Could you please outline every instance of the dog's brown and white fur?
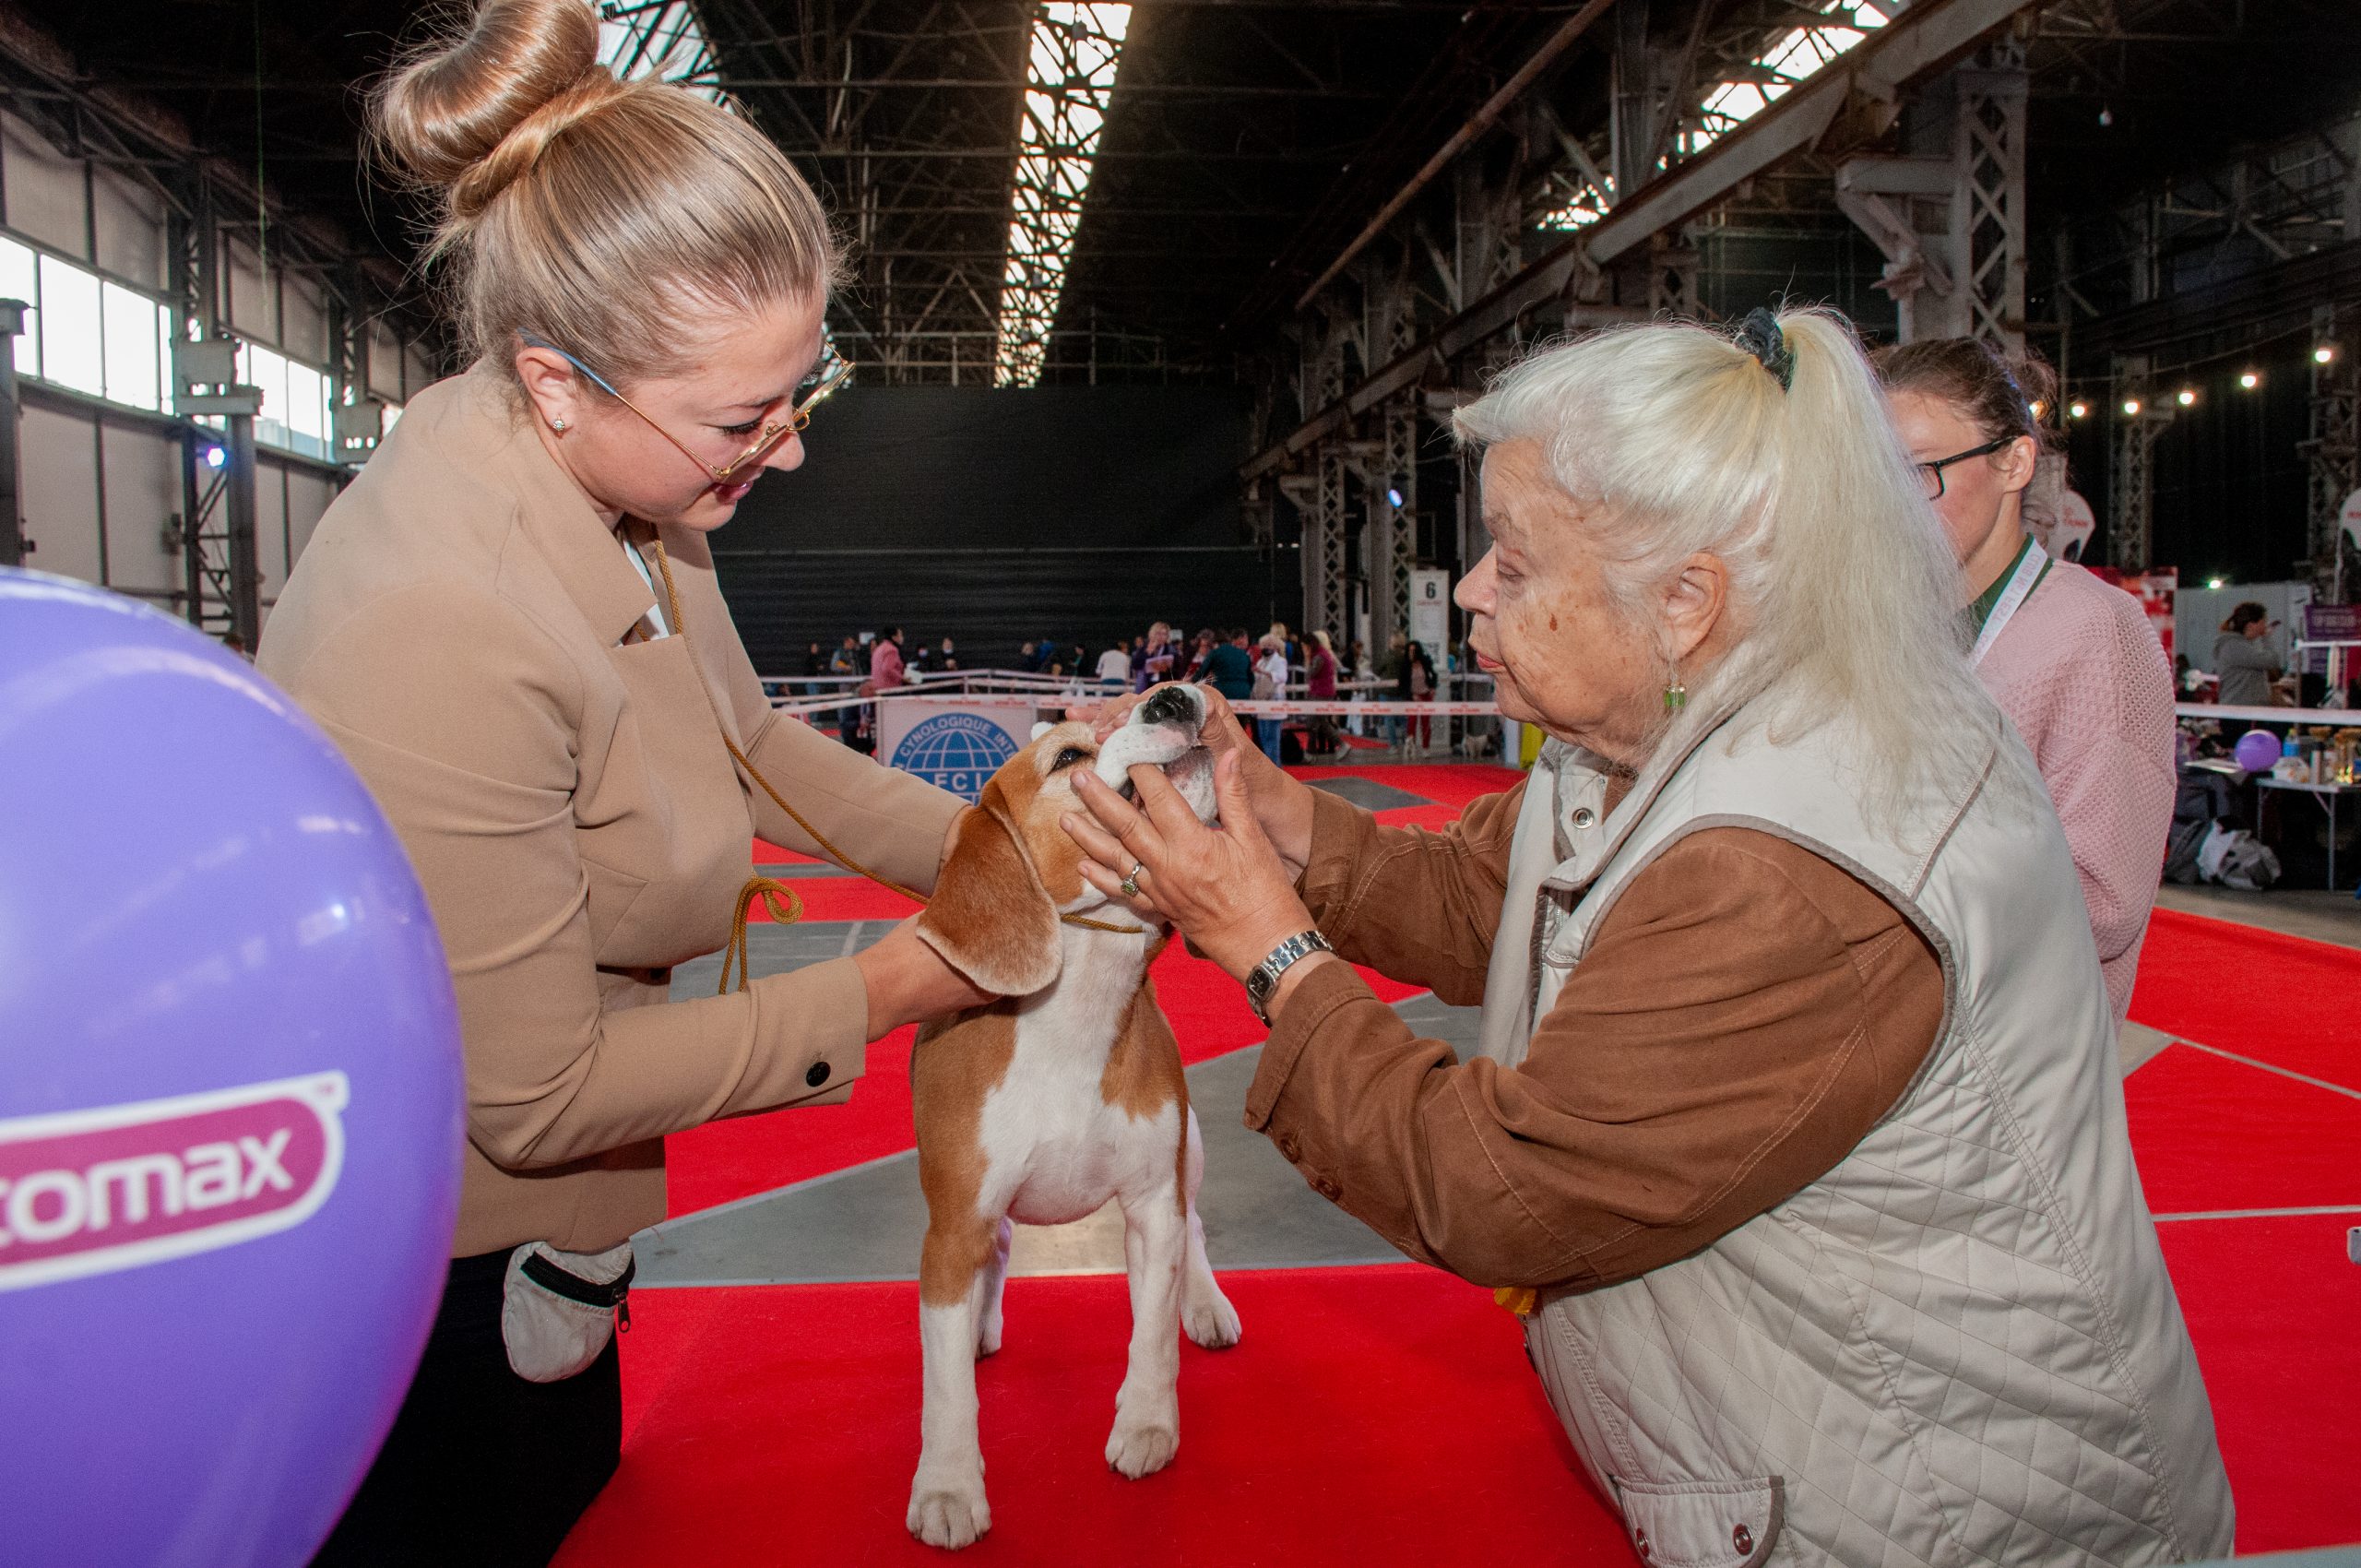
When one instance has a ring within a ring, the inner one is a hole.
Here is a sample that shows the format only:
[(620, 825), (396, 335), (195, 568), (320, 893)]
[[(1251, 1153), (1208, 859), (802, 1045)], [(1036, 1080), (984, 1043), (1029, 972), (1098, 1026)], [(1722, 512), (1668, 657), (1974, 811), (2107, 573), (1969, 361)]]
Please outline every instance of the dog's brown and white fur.
[[(1133, 764), (1158, 765), (1203, 821), (1216, 814), (1209, 755), (1197, 742), (1205, 707), (1193, 689), (1174, 686), (1140, 706), (1101, 746), (1085, 723), (1046, 729), (993, 776), (962, 826), (919, 931), (953, 966), (1007, 1000), (922, 1028), (911, 1063), (914, 1116), (929, 1223), (921, 1262), (922, 1446), (906, 1523), (931, 1545), (963, 1548), (991, 1526), (979, 1441), (975, 1359), (999, 1348), (1012, 1220), (1050, 1225), (1080, 1219), (1113, 1198), (1122, 1212), (1133, 1331), (1106, 1457), (1125, 1477), (1140, 1478), (1169, 1464), (1178, 1448), (1177, 1326), (1209, 1349), (1236, 1343), (1240, 1322), (1211, 1275), (1195, 1204), (1203, 1154), (1176, 1041), (1145, 972), (1167, 933), (1096, 892), (1080, 875), (1081, 852), (1059, 825), (1061, 814), (1080, 810), (1072, 781), (1083, 767), (1121, 789)], [(1110, 932), (1061, 921), (1073, 913), (1127, 929)]]

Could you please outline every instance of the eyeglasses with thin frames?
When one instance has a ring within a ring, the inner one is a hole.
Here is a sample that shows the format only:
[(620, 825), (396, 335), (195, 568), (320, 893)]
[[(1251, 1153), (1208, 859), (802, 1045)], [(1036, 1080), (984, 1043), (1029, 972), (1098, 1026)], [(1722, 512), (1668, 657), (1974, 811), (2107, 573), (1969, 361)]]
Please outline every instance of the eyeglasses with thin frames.
[(1931, 502), (1941, 499), (1945, 493), (1944, 469), (1967, 459), (1994, 454), (2006, 448), (2020, 437), (2012, 434), (2004, 436), (1970, 449), (1940, 459), (1913, 465), (1920, 473), (1926, 499)]
[(833, 345), (824, 341), (820, 361), (797, 386), (782, 417), (764, 419), (759, 437), (743, 452), (727, 465), (716, 466), (703, 458), (633, 403), (603, 377), (574, 355), (536, 334), (521, 331), (518, 338), (527, 345), (556, 353), (599, 388), (615, 398), (718, 482), (726, 482), (734, 475), (763, 461), (789, 436), (807, 427), (813, 408), (847, 382), (854, 367), (836, 353)]

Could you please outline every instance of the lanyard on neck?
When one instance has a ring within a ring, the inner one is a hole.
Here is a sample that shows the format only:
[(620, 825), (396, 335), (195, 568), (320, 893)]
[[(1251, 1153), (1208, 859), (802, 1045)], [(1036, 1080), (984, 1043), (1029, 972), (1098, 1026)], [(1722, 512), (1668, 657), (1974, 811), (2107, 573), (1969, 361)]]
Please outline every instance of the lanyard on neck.
[(2009, 621), (2022, 606), (2048, 566), (2048, 559), (2039, 543), (2029, 536), (2003, 591), (1978, 630), (1971, 653), (1971, 664), (1979, 666)]

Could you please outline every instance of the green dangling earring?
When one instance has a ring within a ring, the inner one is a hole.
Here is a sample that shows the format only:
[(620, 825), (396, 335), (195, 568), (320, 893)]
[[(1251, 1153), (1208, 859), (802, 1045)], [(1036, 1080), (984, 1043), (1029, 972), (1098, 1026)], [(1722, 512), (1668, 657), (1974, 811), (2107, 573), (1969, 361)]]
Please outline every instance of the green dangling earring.
[(1685, 686), (1677, 675), (1664, 692), (1664, 708), (1668, 713), (1678, 712), (1685, 707), (1688, 697)]

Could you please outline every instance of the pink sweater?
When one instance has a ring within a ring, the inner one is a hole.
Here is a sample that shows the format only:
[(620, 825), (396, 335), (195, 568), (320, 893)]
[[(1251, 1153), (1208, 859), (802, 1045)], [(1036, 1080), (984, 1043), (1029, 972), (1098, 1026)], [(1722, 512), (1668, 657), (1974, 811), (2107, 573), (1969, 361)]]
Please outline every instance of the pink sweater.
[(2127, 1013), (2139, 956), (2157, 891), (2175, 795), (2173, 687), (2170, 664), (2137, 600), (2070, 563), (2057, 562), (1990, 647), (1978, 673), (2031, 751), (2063, 826), (2083, 894), (2109, 997), (2119, 1021)]

